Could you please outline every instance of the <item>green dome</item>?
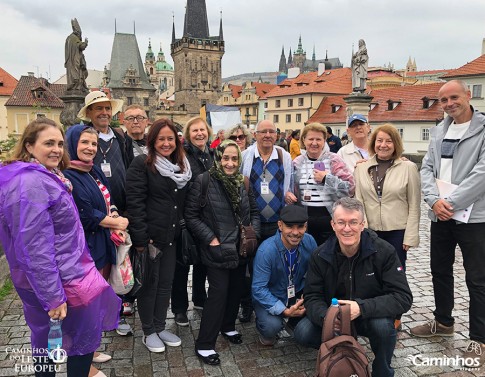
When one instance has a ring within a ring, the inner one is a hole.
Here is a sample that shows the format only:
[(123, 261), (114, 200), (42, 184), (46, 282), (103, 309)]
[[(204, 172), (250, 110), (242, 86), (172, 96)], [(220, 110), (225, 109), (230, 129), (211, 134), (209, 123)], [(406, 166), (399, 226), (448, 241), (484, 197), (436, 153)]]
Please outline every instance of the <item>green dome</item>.
[(155, 65), (157, 71), (173, 71), (173, 67), (165, 61), (157, 61)]

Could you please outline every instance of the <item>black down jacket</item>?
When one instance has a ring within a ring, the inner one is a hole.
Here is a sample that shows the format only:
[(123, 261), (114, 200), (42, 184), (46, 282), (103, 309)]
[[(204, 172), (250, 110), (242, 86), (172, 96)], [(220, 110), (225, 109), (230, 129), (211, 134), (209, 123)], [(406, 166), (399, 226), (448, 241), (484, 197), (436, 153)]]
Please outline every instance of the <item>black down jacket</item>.
[[(185, 220), (188, 228), (200, 243), (202, 263), (211, 267), (231, 269), (238, 266), (241, 258), (237, 249), (239, 240), (239, 227), (231, 203), (222, 183), (211, 176), (209, 182), (206, 205), (201, 207), (202, 180), (204, 175), (210, 173), (204, 173), (197, 177), (188, 193), (185, 208)], [(251, 188), (248, 194), (243, 184), (241, 190), (241, 218), (244, 225), (252, 224), (259, 238), (260, 226), (259, 213)], [(217, 237), (221, 246), (209, 246), (210, 242)]]
[(350, 290), (345, 297), (335, 297), (338, 277), (338, 269), (335, 255), (338, 248), (338, 241), (335, 235), (331, 236), (326, 242), (314, 251), (309, 263), (304, 290), (304, 295), (306, 314), (313, 324), (320, 326), (333, 297), (354, 300), (360, 305), (362, 319), (386, 317), (394, 318), (408, 311), (411, 307), (413, 299), (405, 274), (393, 247), (385, 241), (379, 238), (376, 233), (371, 230), (366, 229), (361, 233), (360, 254), (353, 262), (350, 275), (345, 278), (349, 281)]
[(180, 221), (183, 217), (183, 209), (187, 185), (183, 189), (178, 189), (175, 182), (171, 179), (160, 175), (157, 170), (153, 171), (145, 165), (146, 155), (140, 155), (135, 158), (127, 171), (126, 184), (127, 211), (129, 222), (129, 230), (134, 247), (146, 247), (150, 239), (154, 240), (154, 245), (162, 250), (166, 246), (174, 243), (180, 232)]

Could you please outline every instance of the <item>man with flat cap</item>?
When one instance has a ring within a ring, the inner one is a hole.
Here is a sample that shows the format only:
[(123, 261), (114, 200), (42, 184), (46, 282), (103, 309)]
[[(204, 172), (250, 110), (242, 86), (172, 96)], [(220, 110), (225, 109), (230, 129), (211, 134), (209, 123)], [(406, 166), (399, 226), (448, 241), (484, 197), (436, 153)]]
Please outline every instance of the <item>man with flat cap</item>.
[(253, 304), (256, 315), (256, 327), (259, 333), (259, 340), (264, 345), (273, 345), (277, 339), (277, 335), (284, 327), (287, 317), (289, 326), (294, 328), (299, 321), (305, 314), (302, 295), (308, 263), (312, 253), (318, 246), (311, 235), (306, 234), (308, 217), (306, 210), (302, 206), (290, 205), (283, 208), (280, 213), (280, 218), (278, 222), (278, 230), (275, 235), (267, 239), (261, 244), (255, 257), (252, 288)]
[(368, 137), (370, 132), (370, 128), (367, 118), (361, 114), (353, 114), (348, 119), (347, 135), (353, 140), (338, 150), (337, 154), (342, 158), (347, 165), (350, 171), (353, 173), (357, 162), (369, 159), (368, 144)]

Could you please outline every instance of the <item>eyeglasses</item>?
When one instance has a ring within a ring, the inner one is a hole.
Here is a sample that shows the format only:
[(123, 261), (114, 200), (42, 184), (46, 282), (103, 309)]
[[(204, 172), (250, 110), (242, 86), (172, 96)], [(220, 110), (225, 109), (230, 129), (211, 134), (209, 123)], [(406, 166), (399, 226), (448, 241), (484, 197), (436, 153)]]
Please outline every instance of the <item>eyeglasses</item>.
[(139, 122), (141, 122), (146, 119), (147, 119), (147, 117), (141, 116), (130, 116), (123, 119), (127, 121), (128, 122), (133, 123), (135, 119)]
[(240, 141), (245, 140), (246, 136), (242, 134), (243, 135), (232, 135), (228, 138), (233, 141), (239, 140)]
[(333, 223), (337, 229), (341, 230), (345, 229), (347, 225), (352, 229), (354, 230), (358, 230), (359, 228), (363, 223), (356, 220), (353, 220), (349, 222), (341, 221), (333, 222)]
[(276, 134), (276, 131), (274, 130), (269, 129), (267, 130), (256, 131), (256, 133), (261, 134)]

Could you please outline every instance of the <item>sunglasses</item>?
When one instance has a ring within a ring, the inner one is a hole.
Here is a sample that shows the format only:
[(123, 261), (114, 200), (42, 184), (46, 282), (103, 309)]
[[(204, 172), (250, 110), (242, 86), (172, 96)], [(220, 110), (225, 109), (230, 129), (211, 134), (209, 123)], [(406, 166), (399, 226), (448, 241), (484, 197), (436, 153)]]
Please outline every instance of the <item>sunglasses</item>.
[(245, 135), (241, 135), (235, 136), (237, 135), (231, 135), (229, 138), (229, 139), (235, 141), (237, 140), (241, 141), (247, 138), (246, 137)]

